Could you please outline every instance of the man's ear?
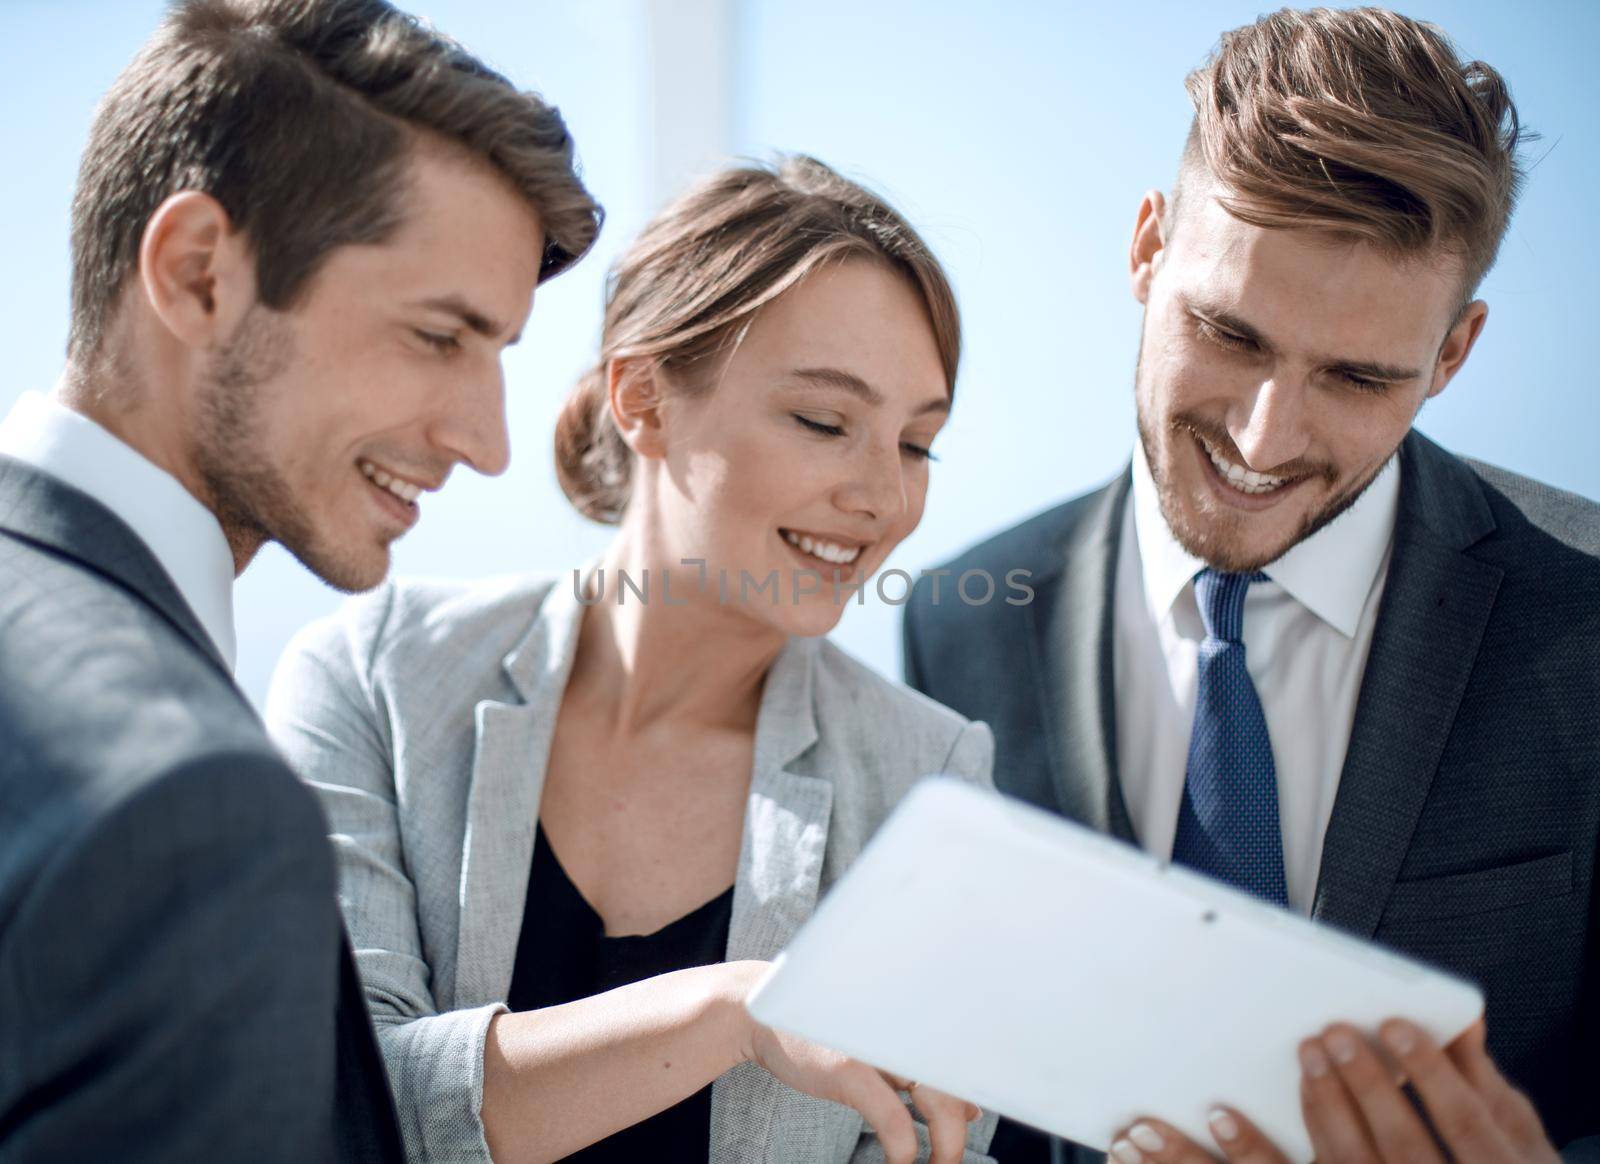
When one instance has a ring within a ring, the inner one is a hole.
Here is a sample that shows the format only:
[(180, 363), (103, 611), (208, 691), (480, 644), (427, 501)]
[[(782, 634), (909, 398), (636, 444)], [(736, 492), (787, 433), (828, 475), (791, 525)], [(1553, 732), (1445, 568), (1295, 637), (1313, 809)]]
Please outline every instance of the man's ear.
[(172, 335), (187, 346), (204, 349), (230, 336), (256, 299), (255, 260), (240, 231), (235, 231), (229, 215), (216, 199), (199, 191), (184, 191), (167, 198), (146, 223), (139, 250), (139, 275), (142, 292), (150, 308)]
[(1482, 332), (1487, 320), (1488, 306), (1484, 300), (1475, 300), (1468, 304), (1448, 334), (1441, 348), (1427, 396), (1431, 398), (1441, 393), (1464, 364)]
[(664, 457), (666, 452), (663, 411), (662, 372), (654, 360), (614, 358), (607, 364), (608, 402), (614, 423), (623, 439), (637, 456), (656, 459)]
[(1160, 256), (1164, 250), (1168, 226), (1166, 198), (1159, 190), (1150, 190), (1144, 195), (1139, 208), (1129, 254), (1131, 288), (1136, 299), (1142, 304), (1147, 304), (1150, 286)]

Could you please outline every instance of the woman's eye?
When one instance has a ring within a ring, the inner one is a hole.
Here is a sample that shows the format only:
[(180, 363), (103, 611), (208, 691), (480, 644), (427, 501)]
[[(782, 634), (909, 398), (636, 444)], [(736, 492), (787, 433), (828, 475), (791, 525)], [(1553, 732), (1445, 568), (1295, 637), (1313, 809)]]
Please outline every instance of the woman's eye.
[(905, 440), (901, 445), (903, 451), (917, 460), (928, 461), (937, 461), (938, 458), (933, 455), (930, 448)]
[(422, 329), (413, 329), (418, 337), (431, 347), (442, 353), (450, 353), (459, 349), (460, 345), (459, 340), (453, 335), (430, 332)]
[(802, 427), (810, 431), (829, 436), (844, 436), (844, 429), (840, 426), (825, 423), (811, 419), (801, 414), (796, 413), (791, 415)]

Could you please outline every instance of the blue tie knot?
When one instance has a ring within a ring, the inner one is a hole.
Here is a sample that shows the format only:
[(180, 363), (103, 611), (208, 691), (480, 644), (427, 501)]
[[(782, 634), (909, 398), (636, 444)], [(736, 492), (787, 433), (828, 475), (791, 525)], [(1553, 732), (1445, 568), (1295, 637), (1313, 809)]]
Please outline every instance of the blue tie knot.
[(1199, 608), (1207, 638), (1229, 643), (1242, 643), (1243, 607), (1250, 583), (1267, 580), (1267, 576), (1259, 571), (1250, 573), (1224, 573), (1207, 568), (1197, 573), (1194, 584)]

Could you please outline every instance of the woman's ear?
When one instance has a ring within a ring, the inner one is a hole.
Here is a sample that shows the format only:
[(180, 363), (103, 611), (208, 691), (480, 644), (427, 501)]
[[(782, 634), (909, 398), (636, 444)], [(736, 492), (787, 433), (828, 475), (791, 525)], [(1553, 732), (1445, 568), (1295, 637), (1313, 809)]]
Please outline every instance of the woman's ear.
[(614, 358), (607, 363), (608, 405), (617, 430), (632, 451), (642, 458), (661, 459), (666, 453), (663, 411), (662, 372), (657, 361), (641, 358)]

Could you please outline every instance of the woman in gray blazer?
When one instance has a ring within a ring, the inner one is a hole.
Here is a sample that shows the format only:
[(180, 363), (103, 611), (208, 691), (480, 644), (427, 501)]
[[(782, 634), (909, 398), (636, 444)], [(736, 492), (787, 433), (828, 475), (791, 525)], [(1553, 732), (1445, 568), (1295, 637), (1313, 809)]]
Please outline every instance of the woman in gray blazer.
[[(959, 353), (958, 313), (941, 267), (910, 227), (880, 199), (809, 158), (729, 170), (697, 186), (650, 225), (612, 271), (599, 361), (569, 399), (555, 440), (562, 487), (585, 514), (619, 527), (603, 559), (573, 573), (462, 585), (392, 584), (301, 633), (276, 674), (267, 713), (275, 737), (323, 800), (340, 860), (341, 901), (413, 1159), (550, 1161), (629, 1128), (635, 1153), (736, 1162), (910, 1161), (921, 1150), (940, 1164), (981, 1161), (994, 1121), (966, 1103), (757, 1025), (742, 1006), (747, 992), (915, 779), (940, 770), (989, 786), (992, 743), (988, 730), (871, 671), (821, 637), (922, 515), (931, 443), (949, 411)], [(617, 973), (618, 959), (668, 959), (639, 981), (581, 977), (596, 957)], [(362, 462), (375, 486), (409, 494), (402, 464)], [(611, 1138), (583, 1158), (613, 1158), (625, 1151)]]

